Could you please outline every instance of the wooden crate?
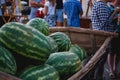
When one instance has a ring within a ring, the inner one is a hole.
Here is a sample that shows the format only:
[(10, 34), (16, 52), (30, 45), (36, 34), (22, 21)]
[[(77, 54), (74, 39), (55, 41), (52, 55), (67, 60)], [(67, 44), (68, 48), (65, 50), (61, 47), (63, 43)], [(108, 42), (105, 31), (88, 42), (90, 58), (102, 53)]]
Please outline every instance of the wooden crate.
[(70, 38), (73, 44), (77, 44), (81, 47), (85, 48), (88, 53), (95, 53), (97, 49), (98, 50), (99, 49), (106, 39), (108, 37), (113, 36), (116, 34), (109, 32), (102, 31), (87, 29), (83, 28), (79, 28), (69, 27), (71, 28), (67, 27), (56, 27), (58, 28), (54, 27), (52, 28), (50, 28), (50, 33), (59, 32), (63, 32), (67, 34)]
[[(108, 32), (102, 31), (93, 30), (89, 29), (80, 28), (68, 27), (53, 27), (51, 28), (50, 29), (50, 34), (56, 32), (63, 32), (69, 36), (72, 42), (72, 44), (77, 44), (81, 47), (85, 48), (85, 49), (89, 55), (94, 54), (94, 55), (84, 67), (79, 71), (70, 77), (68, 80), (79, 80), (83, 78), (95, 65), (97, 62), (101, 57), (104, 53), (107, 46), (109, 42), (112, 38), (113, 37), (118, 35), (115, 33)], [(20, 79), (10, 75), (3, 72), (0, 72), (0, 80), (20, 80)]]

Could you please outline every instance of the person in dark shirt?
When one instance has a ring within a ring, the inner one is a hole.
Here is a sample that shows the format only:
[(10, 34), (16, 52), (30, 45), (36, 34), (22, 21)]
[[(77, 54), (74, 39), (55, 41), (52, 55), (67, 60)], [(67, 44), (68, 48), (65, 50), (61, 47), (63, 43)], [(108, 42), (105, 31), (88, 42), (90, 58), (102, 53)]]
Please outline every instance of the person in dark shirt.
[(110, 73), (109, 74), (110, 77), (113, 78), (117, 77), (117, 72), (118, 74), (117, 70), (118, 72), (117, 67), (117, 62), (118, 64), (117, 60), (118, 62), (117, 57), (119, 55), (120, 51), (119, 46), (120, 48), (120, 25), (118, 23), (118, 17), (120, 13), (120, 0), (115, 0), (112, 2), (113, 3), (109, 5), (110, 9), (112, 13), (113, 14), (109, 17), (112, 19), (112, 22), (115, 27), (117, 33), (119, 34), (118, 37), (115, 37), (114, 40), (113, 46), (114, 50), (113, 48), (114, 52), (113, 53), (108, 55), (108, 64)]
[(56, 26), (63, 26), (63, 0), (56, 0)]

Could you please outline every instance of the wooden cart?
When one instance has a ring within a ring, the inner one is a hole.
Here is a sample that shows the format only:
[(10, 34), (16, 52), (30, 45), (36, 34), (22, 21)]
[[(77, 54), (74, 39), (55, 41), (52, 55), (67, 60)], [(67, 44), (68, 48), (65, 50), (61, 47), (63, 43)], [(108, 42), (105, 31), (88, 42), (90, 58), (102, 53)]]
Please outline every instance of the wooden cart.
[[(67, 79), (70, 80), (81, 80), (95, 65), (105, 52), (105, 50), (109, 42), (113, 37), (117, 36), (117, 33), (114, 33), (102, 31), (87, 29), (82, 28), (78, 28), (70, 27), (72, 28), (66, 27), (53, 27), (51, 28), (50, 29), (50, 33), (59, 32), (63, 32), (67, 34), (70, 38), (73, 44), (77, 44), (81, 47), (85, 48), (85, 49), (89, 55), (93, 55), (93, 56), (82, 69)], [(0, 72), (0, 80), (21, 80), (15, 77), (2, 72)]]

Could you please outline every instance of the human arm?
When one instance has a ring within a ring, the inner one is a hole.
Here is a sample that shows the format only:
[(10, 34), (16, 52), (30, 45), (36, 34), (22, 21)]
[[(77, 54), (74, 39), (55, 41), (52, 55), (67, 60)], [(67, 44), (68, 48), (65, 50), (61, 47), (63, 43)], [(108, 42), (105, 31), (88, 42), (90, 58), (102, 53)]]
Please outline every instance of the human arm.
[(45, 17), (47, 15), (48, 11), (48, 6), (44, 6), (44, 12), (43, 10)]
[(81, 17), (83, 15), (83, 11), (81, 11), (80, 14)]
[(118, 14), (120, 12), (120, 8), (118, 7), (117, 6), (111, 15), (110, 17), (113, 21), (114, 20), (118, 18), (119, 17), (115, 15)]
[(3, 7), (1, 7), (3, 14), (5, 13), (6, 9), (6, 5), (4, 0), (2, 0), (1, 4), (2, 2), (1, 6)]
[(81, 3), (79, 4), (78, 4), (80, 15), (81, 17), (83, 15), (83, 11)]
[(37, 2), (34, 0), (30, 0), (29, 3), (31, 7), (39, 8), (40, 7), (44, 7), (44, 4), (41, 2)]
[(98, 4), (100, 5), (96, 8), (97, 16), (98, 20), (99, 18), (99, 22), (101, 25), (100, 26), (108, 27), (109, 25), (109, 27), (113, 26), (112, 23), (112, 19), (110, 18), (111, 14), (111, 12), (109, 8), (108, 7), (108, 6), (102, 4)]
[(44, 8), (44, 12), (43, 10), (45, 16), (46, 16), (48, 12), (48, 8), (49, 2), (45, 2)]
[(2, 8), (3, 14), (6, 10), (6, 4), (2, 4)]

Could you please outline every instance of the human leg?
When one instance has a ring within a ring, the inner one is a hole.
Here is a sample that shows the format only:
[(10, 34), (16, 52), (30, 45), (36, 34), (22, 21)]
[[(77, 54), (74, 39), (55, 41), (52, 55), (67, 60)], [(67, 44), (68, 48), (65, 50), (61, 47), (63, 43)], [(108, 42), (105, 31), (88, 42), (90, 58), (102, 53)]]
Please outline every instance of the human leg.
[(117, 54), (111, 55), (112, 54), (108, 54), (108, 61), (109, 73), (110, 78), (116, 78), (117, 74)]
[(106, 52), (103, 56), (98, 62), (96, 66), (94, 76), (94, 80), (103, 80), (104, 76), (103, 77), (104, 69), (104, 65), (106, 61), (107, 57), (107, 53)]
[(113, 70), (116, 75), (117, 72), (117, 62), (118, 64), (117, 59), (117, 54), (114, 54), (114, 58), (113, 65)]
[(118, 44), (117, 41), (118, 43), (118, 38), (113, 38), (110, 43), (109, 47), (108, 60), (109, 74), (110, 78), (115, 78), (116, 77), (117, 65), (117, 55), (118, 51), (116, 45)]
[(116, 57), (115, 60), (116, 58), (113, 69), (117, 77), (120, 77), (119, 71), (116, 69), (118, 69), (117, 65), (118, 66), (120, 55), (120, 32), (116, 32), (119, 34), (117, 38), (116, 36), (116, 40), (114, 44), (116, 45), (114, 45), (116, 53)]
[(114, 54), (113, 59), (113, 70), (115, 74), (117, 73), (117, 69), (118, 59), (117, 55), (118, 57), (119, 53), (120, 49), (119, 51), (120, 43), (120, 37), (118, 37), (120, 36), (116, 37), (113, 39), (113, 43), (112, 44), (113, 50), (112, 50)]
[[(114, 55), (110, 54), (108, 54), (108, 58), (107, 59), (108, 61), (109, 73), (110, 78), (115, 78), (115, 72), (114, 74), (115, 64), (114, 66), (115, 62), (114, 59), (115, 61), (114, 57), (115, 59)], [(114, 68), (113, 69), (113, 67), (114, 67)]]
[(56, 12), (56, 26), (63, 26), (63, 9), (57, 9)]
[(56, 26), (63, 26), (63, 23), (61, 22), (56, 22)]

